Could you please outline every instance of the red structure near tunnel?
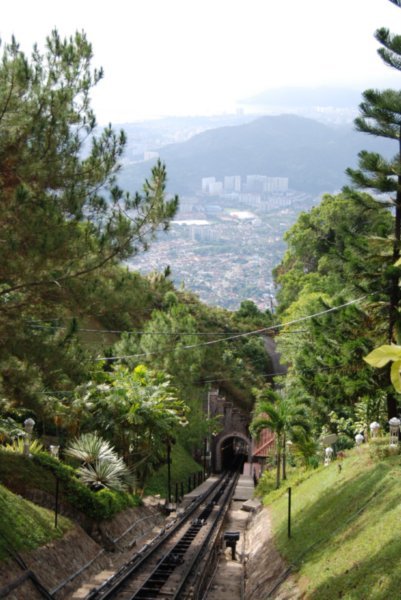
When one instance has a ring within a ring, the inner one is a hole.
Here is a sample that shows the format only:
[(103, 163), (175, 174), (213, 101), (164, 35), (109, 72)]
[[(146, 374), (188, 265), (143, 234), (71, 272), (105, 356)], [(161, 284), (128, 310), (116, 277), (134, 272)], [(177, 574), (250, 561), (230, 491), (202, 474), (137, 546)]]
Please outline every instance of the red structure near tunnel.
[(273, 452), (274, 446), (275, 437), (273, 432), (268, 429), (263, 429), (260, 434), (258, 440), (253, 440), (252, 449), (252, 453), (253, 459), (265, 459)]

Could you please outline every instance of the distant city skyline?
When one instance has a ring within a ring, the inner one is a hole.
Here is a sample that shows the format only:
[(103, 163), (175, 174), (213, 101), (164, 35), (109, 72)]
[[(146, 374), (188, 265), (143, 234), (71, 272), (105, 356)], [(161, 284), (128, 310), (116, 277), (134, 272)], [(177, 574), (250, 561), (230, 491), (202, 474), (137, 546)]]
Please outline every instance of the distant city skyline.
[(234, 112), (241, 101), (271, 88), (302, 86), (308, 87), (329, 86), (347, 87), (361, 91), (367, 87), (400, 86), (401, 75), (383, 64), (377, 53), (378, 44), (374, 38), (374, 31), (383, 25), (395, 33), (401, 33), (401, 11), (388, 0), (337, 0), (336, 4), (320, 0), (287, 0), (283, 2), (264, 0), (146, 0), (83, 1), (15, 0), (3, 10), (0, 26), (0, 37), (4, 43), (9, 42), (13, 33), (25, 52), (30, 52), (35, 41), (40, 45), (55, 26), (63, 36), (84, 30), (93, 46), (94, 55), (93, 66), (103, 66), (106, 75), (92, 95), (94, 108), (100, 123), (122, 123), (166, 116), (208, 115)]

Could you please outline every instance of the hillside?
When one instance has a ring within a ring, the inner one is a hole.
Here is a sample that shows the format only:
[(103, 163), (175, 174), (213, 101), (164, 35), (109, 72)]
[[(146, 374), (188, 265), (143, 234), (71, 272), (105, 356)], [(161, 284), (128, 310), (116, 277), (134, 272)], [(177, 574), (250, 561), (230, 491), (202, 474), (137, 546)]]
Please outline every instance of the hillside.
[[(397, 529), (400, 516), (401, 490), (400, 486), (401, 470), (399, 454), (385, 458), (378, 458), (389, 445), (386, 438), (380, 451), (375, 444), (352, 450), (343, 462), (341, 472), (336, 461), (326, 467), (310, 472), (310, 476), (298, 483), (290, 480), (279, 492), (272, 492), (264, 499), (272, 520), (273, 542), (290, 567), (287, 573), (284, 569), (275, 582), (281, 582), (280, 591), (289, 583), (287, 576), (298, 585), (303, 598), (310, 600), (331, 600), (335, 598), (382, 600), (399, 597), (401, 575), (399, 570), (400, 542)], [(288, 497), (286, 491), (292, 485), (292, 534), (289, 540), (287, 533)], [(249, 598), (255, 600), (261, 596), (249, 594)], [(254, 573), (254, 584), (259, 583)], [(266, 565), (261, 564), (262, 573)]]
[[(338, 128), (328, 126), (313, 120), (293, 115), (265, 116), (246, 124), (212, 129), (194, 136), (185, 142), (166, 146), (159, 150), (160, 157), (166, 163), (168, 174), (168, 191), (176, 193), (191, 194), (200, 189), (201, 177), (214, 176), (221, 179), (226, 175), (238, 174), (244, 177), (249, 174), (259, 174), (277, 177), (289, 177), (290, 188), (313, 194), (338, 190), (348, 181), (344, 173), (347, 167), (356, 165), (358, 153), (363, 149), (374, 149), (387, 155), (393, 153), (391, 143), (356, 132), (351, 125)], [(148, 176), (153, 161), (126, 166), (120, 177), (123, 186), (134, 189)]]
[(297, 107), (323, 107), (344, 108), (357, 107), (361, 101), (362, 91), (357, 89), (326, 86), (318, 87), (283, 87), (267, 89), (260, 93), (251, 97), (243, 99), (242, 103), (246, 105), (256, 105), (268, 107), (276, 106)]

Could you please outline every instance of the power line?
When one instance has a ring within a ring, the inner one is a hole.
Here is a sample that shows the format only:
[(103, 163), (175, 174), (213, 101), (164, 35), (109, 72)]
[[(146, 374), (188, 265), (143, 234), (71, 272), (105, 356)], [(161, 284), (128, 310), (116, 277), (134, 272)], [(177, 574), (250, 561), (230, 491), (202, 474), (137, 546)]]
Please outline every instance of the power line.
[[(167, 336), (184, 335), (196, 335), (200, 336), (217, 335), (235, 335), (239, 332), (200, 332), (176, 331), (162, 332), (154, 331), (132, 330), (115, 330), (97, 329), (81, 328), (77, 327), (76, 333), (84, 332), (97, 333), (107, 333), (120, 334), (125, 333), (129, 335), (163, 335)], [(33, 324), (29, 326), (33, 329), (54, 330), (68, 330), (69, 328), (65, 326), (55, 326), (37, 325)]]
[[(260, 334), (276, 330), (314, 318), (333, 312), (335, 312), (344, 308), (360, 302), (372, 294), (367, 294), (365, 295), (337, 306), (317, 312), (313, 314), (298, 318), (288, 322), (267, 327), (239, 334), (231, 335), (227, 337), (196, 344), (183, 345), (180, 350), (188, 350), (200, 347), (211, 345), (218, 343)], [(155, 352), (119, 356), (105, 357), (100, 357), (94, 360), (102, 360), (106, 361), (117, 360), (122, 360), (134, 358), (141, 358), (150, 356), (163, 355), (167, 353), (164, 351), (159, 352), (155, 351)]]

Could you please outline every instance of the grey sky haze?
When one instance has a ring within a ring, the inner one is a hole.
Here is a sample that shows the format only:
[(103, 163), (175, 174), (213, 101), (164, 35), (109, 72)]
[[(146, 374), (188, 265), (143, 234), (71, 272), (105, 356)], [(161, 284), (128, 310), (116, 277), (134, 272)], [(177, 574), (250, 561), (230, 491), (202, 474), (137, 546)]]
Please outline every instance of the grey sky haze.
[(93, 104), (99, 121), (118, 123), (168, 115), (214, 114), (234, 111), (238, 101), (267, 89), (282, 86), (348, 86), (361, 91), (367, 87), (401, 86), (401, 76), (384, 65), (377, 54), (378, 44), (372, 35), (378, 27), (385, 26), (395, 33), (401, 33), (401, 10), (386, 0), (201, 0), (70, 0), (14, 0), (3, 4), (0, 26), (0, 36), (5, 43), (14, 34), (24, 50), (29, 52), (34, 42), (41, 44), (55, 26), (62, 35), (70, 35), (76, 30), (84, 30), (92, 43), (94, 52), (94, 66), (104, 66), (105, 77), (93, 95)]

